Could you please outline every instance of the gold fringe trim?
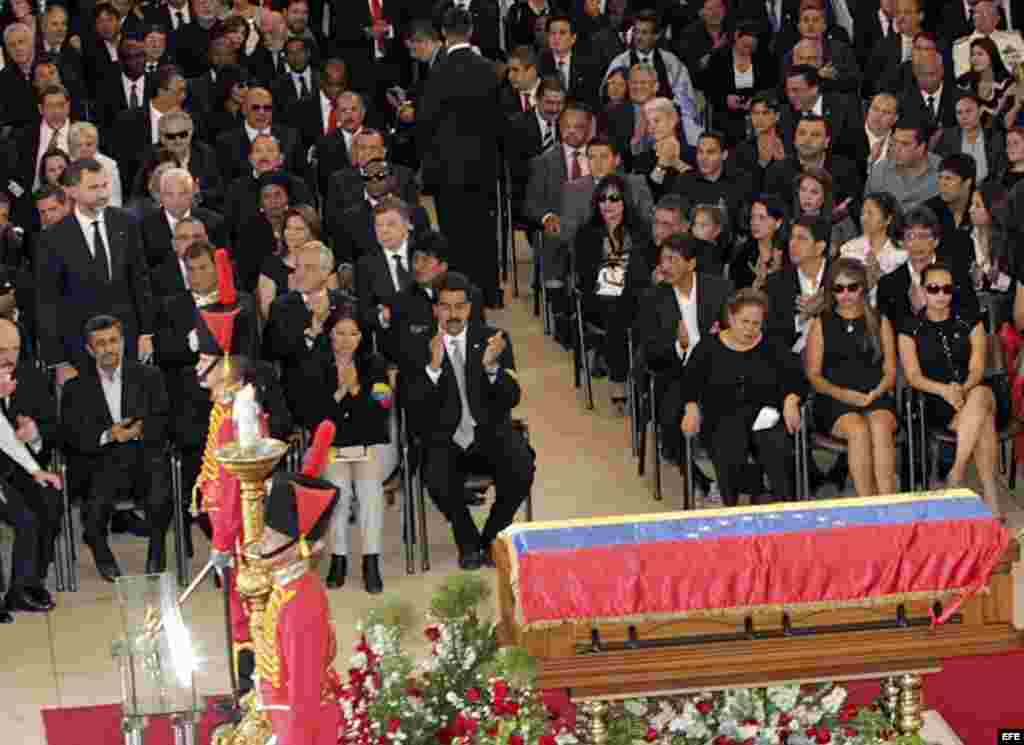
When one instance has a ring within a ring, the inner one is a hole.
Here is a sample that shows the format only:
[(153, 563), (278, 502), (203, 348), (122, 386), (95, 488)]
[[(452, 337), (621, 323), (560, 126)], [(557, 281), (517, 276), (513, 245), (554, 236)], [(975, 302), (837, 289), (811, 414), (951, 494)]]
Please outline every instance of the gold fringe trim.
[[(967, 593), (969, 588), (954, 588), (940, 591), (918, 591), (856, 600), (820, 601), (805, 603), (771, 604), (724, 608), (700, 609), (678, 612), (642, 614), (609, 617), (594, 617), (548, 620), (524, 624), (520, 607), (517, 602), (516, 619), (524, 631), (537, 631), (569, 625), (630, 624), (683, 620), (701, 618), (717, 618), (742, 617), (753, 614), (780, 614), (791, 610), (800, 613), (857, 608), (873, 608), (905, 602), (923, 600), (944, 600)], [(986, 586), (978, 592), (987, 593), (991, 590)]]

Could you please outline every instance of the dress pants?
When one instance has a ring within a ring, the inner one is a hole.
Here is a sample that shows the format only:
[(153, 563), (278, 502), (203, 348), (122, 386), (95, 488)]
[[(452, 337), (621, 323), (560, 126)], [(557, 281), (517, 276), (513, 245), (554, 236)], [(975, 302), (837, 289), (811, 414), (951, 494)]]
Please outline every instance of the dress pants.
[(747, 463), (747, 455), (753, 449), (756, 460), (767, 474), (775, 502), (793, 500), (795, 487), (794, 442), (786, 430), (783, 417), (774, 427), (754, 432), (751, 428), (759, 410), (746, 407), (730, 413), (714, 422), (707, 422), (714, 428), (701, 433), (715, 468), (720, 492), (725, 506), (735, 506), (741, 493), (750, 493), (755, 500), (763, 491), (759, 471), (754, 477)]
[(150, 527), (150, 540), (164, 540), (173, 512), (171, 497), (169, 463), (163, 449), (148, 448), (138, 441), (105, 446), (103, 454), (91, 460), (90, 500), (85, 507), (84, 530), (87, 543), (105, 545), (107, 527), (112, 510), (119, 499), (132, 498), (144, 507)]
[(11, 588), (42, 586), (48, 568), (54, 557), (54, 543), (60, 528), (62, 501), (60, 493), (52, 488), (40, 486), (22, 469), (18, 468), (0, 483), (3, 497), (0, 501), (0, 520), (14, 526), (15, 539), (12, 554)]
[(385, 476), (382, 472), (382, 453), (393, 446), (386, 444), (370, 446), (371, 458), (366, 462), (331, 462), (325, 470), (324, 478), (339, 488), (340, 499), (331, 517), (330, 536), (331, 554), (344, 557), (350, 552), (348, 539), (350, 507), (354, 491), (358, 498), (359, 510), (359, 524), (362, 534), (362, 551), (364, 555), (381, 553), (383, 525), (383, 497), (382, 480)]
[(451, 247), (450, 270), (463, 273), (482, 291), (486, 306), (497, 307), (499, 299), (499, 278), (495, 184), (481, 186), (466, 185), (460, 186), (441, 185), (434, 197), (441, 231), (448, 239)]
[[(500, 531), (511, 524), (517, 510), (532, 488), (535, 472), (535, 453), (522, 435), (513, 429), (510, 423), (503, 423), (490, 431), (476, 430), (474, 443), (465, 451), (453, 442), (426, 444), (424, 468), (424, 478), (433, 501), (451, 524), (456, 542), (462, 555), (489, 546)], [(482, 534), (478, 530), (472, 518), (464, 497), (465, 476), (472, 473), (486, 473), (494, 475), (496, 496)]]

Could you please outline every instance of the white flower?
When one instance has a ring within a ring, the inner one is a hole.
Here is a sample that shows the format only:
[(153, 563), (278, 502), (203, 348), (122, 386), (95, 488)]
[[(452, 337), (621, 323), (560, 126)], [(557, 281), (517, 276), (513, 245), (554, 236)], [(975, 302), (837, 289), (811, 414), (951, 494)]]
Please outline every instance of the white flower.
[(460, 701), (458, 696), (454, 691), (449, 691), (445, 697), (446, 701), (453, 705), (459, 705)]
[(800, 689), (798, 685), (789, 685), (785, 686), (776, 686), (767, 688), (767, 695), (769, 700), (773, 706), (782, 711), (787, 712), (793, 709), (799, 699)]
[(368, 659), (365, 653), (359, 651), (359, 653), (352, 655), (350, 659), (350, 666), (357, 669), (362, 669), (368, 664)]
[(743, 741), (754, 738), (757, 736), (759, 729), (758, 725), (745, 725), (738, 726), (736, 739)]
[(624, 707), (627, 711), (635, 716), (644, 716), (647, 711), (647, 706), (641, 701), (637, 699), (630, 699), (625, 702)]
[(556, 745), (576, 745), (579, 741), (571, 732), (564, 732), (555, 736)]
[(842, 707), (847, 697), (846, 691), (840, 687), (836, 687), (831, 690), (829, 694), (822, 699), (821, 704), (825, 711), (831, 714), (837, 714)]

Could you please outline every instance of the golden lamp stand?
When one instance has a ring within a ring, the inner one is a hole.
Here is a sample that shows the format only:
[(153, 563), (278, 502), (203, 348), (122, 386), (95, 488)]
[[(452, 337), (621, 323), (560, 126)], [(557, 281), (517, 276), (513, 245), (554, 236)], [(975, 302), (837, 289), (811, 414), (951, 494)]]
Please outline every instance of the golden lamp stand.
[[(255, 448), (243, 449), (236, 443), (231, 443), (217, 450), (215, 455), (220, 464), (240, 480), (243, 524), (243, 546), (237, 569), (236, 586), (249, 611), (251, 638), (256, 639), (262, 627), (263, 616), (273, 585), (271, 575), (253, 549), (263, 534), (265, 522), (264, 507), (266, 492), (266, 480), (288, 449), (287, 444), (276, 439), (262, 438)], [(254, 690), (242, 698), (243, 719), (236, 725), (222, 725), (213, 732), (212, 745), (264, 745), (273, 733), (267, 714), (257, 709), (258, 692)]]

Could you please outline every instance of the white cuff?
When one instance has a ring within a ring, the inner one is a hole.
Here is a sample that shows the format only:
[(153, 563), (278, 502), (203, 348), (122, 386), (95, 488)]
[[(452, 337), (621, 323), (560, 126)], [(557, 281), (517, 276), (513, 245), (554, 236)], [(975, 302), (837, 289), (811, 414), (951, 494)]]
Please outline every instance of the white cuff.
[(199, 343), (198, 334), (196, 329), (192, 329), (187, 336), (187, 342), (190, 350), (195, 353), (199, 351)]
[(426, 367), (426, 372), (432, 383), (437, 384), (444, 369), (435, 371), (429, 364)]
[(102, 433), (98, 444), (102, 447), (107, 445), (111, 443), (112, 439), (112, 432), (109, 430), (107, 430)]

